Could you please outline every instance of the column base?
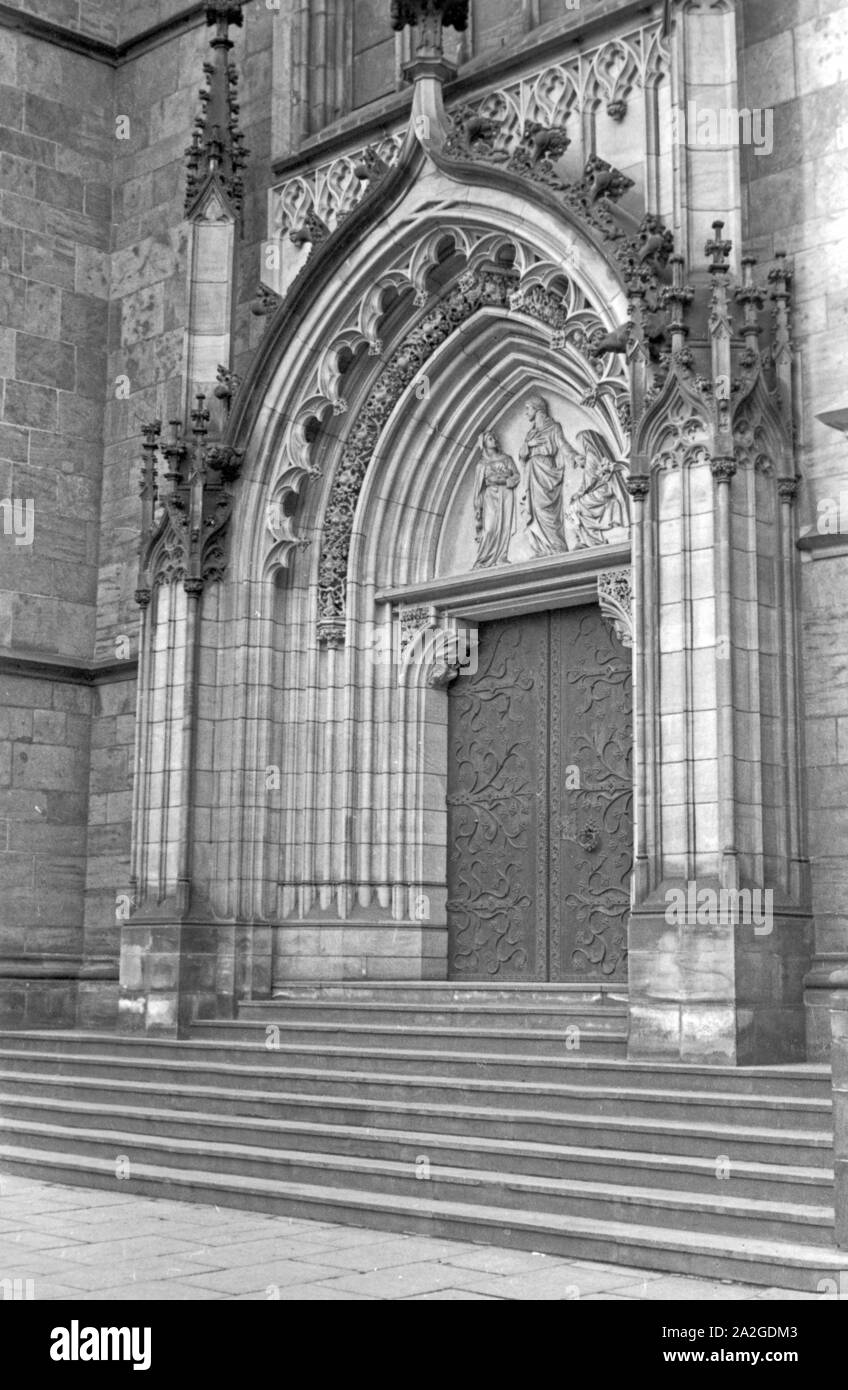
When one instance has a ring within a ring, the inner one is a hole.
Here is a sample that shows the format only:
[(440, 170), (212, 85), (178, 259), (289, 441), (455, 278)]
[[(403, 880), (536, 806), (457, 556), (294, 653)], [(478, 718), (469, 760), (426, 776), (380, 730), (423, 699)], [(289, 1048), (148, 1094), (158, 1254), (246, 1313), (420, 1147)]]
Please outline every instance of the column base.
[(201, 921), (185, 922), (169, 921), (146, 922), (134, 919), (123, 927), (122, 933), (118, 1011), (118, 1031), (173, 1037), (185, 1037), (196, 1018), (234, 1017), (238, 992), (237, 976), (239, 934), (252, 931), (232, 923)]
[(832, 1015), (835, 1011), (844, 1015), (848, 1022), (848, 957), (841, 955), (818, 956), (805, 980), (807, 1055), (809, 1061), (829, 1063), (831, 1057)]
[(806, 1061), (806, 1023), (803, 982), (811, 958), (813, 927), (809, 916), (776, 910), (767, 930), (757, 935), (753, 926), (727, 922), (669, 924), (664, 898), (662, 906), (633, 911), (629, 932), (629, 972), (630, 1028), (627, 1057), (716, 1065), (776, 1065)]

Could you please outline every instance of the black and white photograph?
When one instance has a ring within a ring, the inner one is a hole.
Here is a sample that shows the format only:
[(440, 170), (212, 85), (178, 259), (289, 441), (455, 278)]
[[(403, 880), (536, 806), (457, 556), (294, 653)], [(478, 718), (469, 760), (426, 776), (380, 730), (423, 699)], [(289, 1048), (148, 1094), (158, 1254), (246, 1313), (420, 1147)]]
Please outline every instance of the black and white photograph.
[[(177, 1366), (163, 1340), (185, 1303), (492, 1301), (620, 1304), (611, 1315), (571, 1309), (565, 1335), (591, 1337), (655, 1377), (681, 1363), (790, 1363), (810, 1375), (805, 1326), (826, 1337), (848, 1296), (848, 0), (4, 0), (0, 5), (0, 1301), (47, 1330), (25, 1344), (47, 1378), (85, 1372), (88, 1361), (161, 1375)], [(208, 1310), (196, 1327), (294, 1330), (271, 1313)]]

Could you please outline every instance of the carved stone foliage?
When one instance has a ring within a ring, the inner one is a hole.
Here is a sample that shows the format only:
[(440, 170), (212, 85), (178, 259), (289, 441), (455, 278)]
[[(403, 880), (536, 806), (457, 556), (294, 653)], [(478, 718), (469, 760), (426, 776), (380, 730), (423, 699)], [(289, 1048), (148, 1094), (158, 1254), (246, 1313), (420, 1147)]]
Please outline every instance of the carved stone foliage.
[(611, 625), (620, 643), (627, 648), (631, 648), (633, 644), (633, 614), (632, 571), (628, 566), (603, 572), (598, 577), (598, 588), (599, 602), (602, 614)]
[(633, 181), (600, 157), (591, 155), (579, 180), (567, 181), (556, 167), (556, 160), (568, 142), (562, 127), (542, 127), (533, 122), (526, 123), (518, 145), (512, 150), (500, 144), (496, 119), (466, 105), (454, 112), (454, 127), (440, 154), (447, 161), (480, 161), (502, 167), (545, 186), (601, 240), (609, 244), (609, 251), (621, 267), (628, 289), (647, 302), (646, 308), (652, 311), (661, 307), (660, 282), (666, 278), (665, 272), (673, 247), (673, 236), (658, 216), (649, 213), (637, 227), (631, 216), (619, 213), (615, 204), (633, 185)]
[(391, 0), (391, 24), (394, 31), (400, 31), (409, 26), (415, 26), (420, 32), (421, 42), (429, 46), (436, 47), (440, 45), (442, 26), (451, 27), (463, 33), (467, 28), (469, 19), (469, 0)]
[(208, 582), (222, 580), (226, 565), (226, 532), (233, 505), (233, 486), (241, 474), (242, 453), (222, 443), (209, 444), (206, 439), (209, 416), (203, 396), (199, 396), (192, 417), (191, 440), (183, 437), (181, 421), (172, 421), (170, 439), (161, 443), (161, 423), (157, 420), (144, 428), (144, 459), (141, 482), (142, 514), (142, 543), (137, 598), (140, 606), (147, 607), (152, 588), (181, 581), (188, 593), (198, 594)]
[(366, 184), (374, 184), (396, 163), (403, 141), (401, 132), (395, 132), (368, 146), (360, 147), (326, 162), (304, 174), (287, 179), (275, 192), (272, 214), (272, 236), (288, 235), (304, 227), (310, 214), (317, 216), (324, 225), (332, 230), (359, 202)]
[[(643, 470), (666, 470), (709, 462), (717, 481), (730, 483), (738, 468), (782, 478), (794, 477), (793, 450), (792, 372), (789, 315), (790, 272), (781, 254), (768, 275), (769, 291), (754, 280), (754, 259), (744, 259), (741, 284), (733, 285), (727, 260), (731, 244), (721, 237), (722, 223), (715, 223), (713, 237), (705, 247), (712, 284), (698, 292), (683, 283), (682, 259), (672, 257), (673, 282), (661, 294), (670, 314), (666, 329), (667, 351), (661, 353), (651, 381), (636, 374), (632, 393), (635, 410), (634, 454), (644, 460)], [(759, 343), (764, 328), (760, 314), (768, 292), (772, 302), (773, 321), (765, 352)], [(706, 320), (708, 338), (694, 337)]]
[(465, 118), (475, 115), (491, 122), (491, 139), (495, 156), (505, 158), (517, 151), (526, 137), (528, 127), (568, 129), (576, 137), (578, 113), (601, 107), (616, 121), (624, 119), (632, 93), (656, 81), (669, 69), (669, 56), (658, 25), (650, 23), (628, 34), (575, 54), (498, 90), (465, 100), (463, 106)]
[[(669, 59), (658, 24), (646, 25), (531, 74), (502, 89), (470, 97), (462, 104), (465, 121), (479, 117), (482, 123), (471, 135), (476, 154), (484, 152), (502, 162), (517, 154), (516, 169), (557, 159), (576, 135), (578, 113), (602, 107), (617, 120), (623, 119), (632, 93), (658, 80), (668, 69)], [(372, 187), (397, 161), (403, 142), (403, 132), (399, 127), (373, 144), (342, 153), (307, 173), (291, 176), (275, 189), (272, 204), (270, 236), (281, 237), (301, 229), (312, 211), (333, 231), (360, 201), (366, 181)], [(459, 109), (451, 110), (455, 125), (462, 126)], [(409, 13), (423, 8), (417, 3), (408, 5)], [(403, 24), (416, 23), (404, 13)], [(565, 129), (570, 118), (572, 130)]]
[(348, 556), (355, 509), (366, 471), (384, 425), (401, 394), (413, 380), (431, 355), (461, 323), (482, 306), (506, 307), (515, 278), (514, 271), (483, 269), (465, 278), (462, 286), (452, 290), (417, 325), (378, 376), (367, 402), (356, 421), (345, 446), (325, 517), (323, 545), (319, 571), (319, 616), (322, 621), (344, 614)]

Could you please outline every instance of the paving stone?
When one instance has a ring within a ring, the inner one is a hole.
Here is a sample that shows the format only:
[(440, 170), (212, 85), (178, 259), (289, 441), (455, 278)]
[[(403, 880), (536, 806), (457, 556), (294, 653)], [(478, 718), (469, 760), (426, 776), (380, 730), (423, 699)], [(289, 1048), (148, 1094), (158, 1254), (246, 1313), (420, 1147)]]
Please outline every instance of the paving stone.
[(87, 1295), (87, 1301), (164, 1301), (219, 1301), (223, 1295), (214, 1291), (175, 1281), (168, 1280), (146, 1284), (134, 1283), (123, 1286), (111, 1287), (106, 1291), (93, 1292)]
[(118, 1263), (125, 1263), (135, 1257), (140, 1258), (186, 1251), (193, 1247), (190, 1242), (163, 1236), (143, 1235), (122, 1240), (118, 1239), (88, 1243), (80, 1243), (73, 1247), (67, 1247), (67, 1254), (72, 1256), (76, 1262), (91, 1264), (96, 1262), (106, 1264), (111, 1261)]
[(757, 1286), (737, 1285), (701, 1280), (694, 1280), (684, 1276), (669, 1276), (642, 1282), (626, 1290), (619, 1290), (646, 1300), (718, 1300), (745, 1301), (754, 1299), (761, 1293)]
[(501, 1275), (522, 1274), (526, 1272), (538, 1272), (547, 1273), (551, 1268), (564, 1267), (569, 1263), (554, 1256), (520, 1251), (483, 1248), (474, 1252), (454, 1255), (448, 1252), (444, 1257), (446, 1263), (466, 1269)]
[[(429, 1240), (409, 1236), (401, 1241), (383, 1242), (369, 1242), (361, 1246), (348, 1246), (338, 1250), (329, 1248), (326, 1241), (315, 1258), (332, 1266), (363, 1272), (408, 1265), (417, 1261), (437, 1261), (443, 1258), (447, 1260), (451, 1254), (451, 1243), (447, 1241)], [(455, 1259), (450, 1263), (459, 1263)]]
[(262, 1291), (257, 1291), (239, 1294), (233, 1297), (238, 1301), (376, 1301), (367, 1295), (350, 1293), (334, 1289), (324, 1284), (316, 1284), (279, 1289), (274, 1297), (269, 1298), (268, 1294)]
[(454, 1286), (458, 1283), (456, 1270), (439, 1264), (432, 1263), (411, 1265), (362, 1273), (349, 1272), (334, 1279), (330, 1286), (337, 1289), (387, 1299), (399, 1299)]
[(236, 1268), (199, 1274), (184, 1282), (226, 1293), (237, 1294), (263, 1289), (309, 1284), (338, 1274), (335, 1268), (311, 1265), (301, 1262), (280, 1258), (261, 1265), (245, 1265)]
[(33, 1252), (58, 1248), (64, 1245), (69, 1248), (74, 1243), (65, 1236), (59, 1238), (55, 1235), (43, 1230), (26, 1229), (20, 1229), (12, 1235), (8, 1233), (0, 1238), (0, 1259), (10, 1256), (16, 1252), (25, 1251)]
[(553, 1267), (548, 1271), (537, 1271), (505, 1276), (501, 1276), (470, 1270), (463, 1272), (454, 1265), (455, 1273), (462, 1286), (503, 1298), (540, 1301), (563, 1300), (576, 1300), (591, 1293), (624, 1292), (636, 1285), (625, 1277), (582, 1270), (579, 1265)]
[(237, 1269), (243, 1266), (264, 1265), (283, 1258), (288, 1259), (314, 1256), (317, 1263), (335, 1268), (335, 1261), (331, 1259), (332, 1252), (323, 1250), (317, 1243), (282, 1234), (277, 1237), (269, 1237), (240, 1244), (196, 1245), (195, 1250), (197, 1257), (214, 1269)]
[(753, 1297), (758, 1300), (793, 1301), (825, 1301), (826, 1296), (818, 1293), (798, 1290), (789, 1290), (777, 1288), (765, 1289)]
[(495, 1295), (489, 1295), (468, 1290), (445, 1289), (421, 1294), (412, 1295), (407, 1301), (498, 1301)]

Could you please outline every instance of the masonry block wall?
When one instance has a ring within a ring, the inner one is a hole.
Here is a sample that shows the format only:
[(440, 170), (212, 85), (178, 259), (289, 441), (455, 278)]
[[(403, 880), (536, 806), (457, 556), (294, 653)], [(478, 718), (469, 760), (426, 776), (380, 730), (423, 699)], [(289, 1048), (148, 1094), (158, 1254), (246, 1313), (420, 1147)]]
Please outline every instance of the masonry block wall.
[[(819, 413), (848, 406), (848, 281), (848, 177), (845, 172), (848, 143), (848, 3), (844, 0), (743, 0), (739, 26), (741, 44), (741, 105), (773, 110), (773, 150), (768, 154), (742, 149), (746, 248), (765, 262), (782, 249), (794, 260), (793, 324), (802, 415), (798, 422), (799, 467), (803, 477), (797, 504), (802, 535), (818, 537), (819, 504), (848, 495), (848, 437), (818, 422)], [(800, 578), (803, 608), (802, 665), (805, 685), (807, 782), (811, 866), (817, 957), (807, 1001), (821, 1017), (813, 1038), (815, 1054), (825, 1056), (829, 1040), (828, 1008), (836, 1001), (834, 970), (848, 983), (848, 700), (848, 514), (842, 518), (845, 546), (807, 551)]]
[[(0, 648), (6, 657), (0, 674), (0, 1017), (72, 1023), (76, 980), (81, 962), (86, 853), (91, 690), (79, 682), (74, 669), (91, 661), (94, 645), (111, 204), (112, 72), (98, 62), (19, 33), (5, 31), (0, 44), (0, 383), (0, 498), (8, 500), (0, 542)], [(61, 17), (79, 22), (79, 6), (38, 6)], [(20, 651), (41, 662), (40, 668), (18, 667), (8, 657)]]

